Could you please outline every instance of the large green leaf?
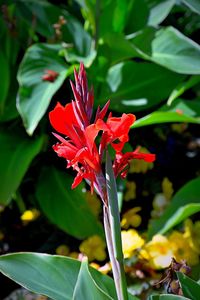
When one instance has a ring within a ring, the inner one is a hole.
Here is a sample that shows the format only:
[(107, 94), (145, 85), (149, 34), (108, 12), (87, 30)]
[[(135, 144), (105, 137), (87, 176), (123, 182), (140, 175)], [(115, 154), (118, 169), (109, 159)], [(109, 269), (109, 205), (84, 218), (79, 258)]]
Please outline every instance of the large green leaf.
[[(60, 47), (59, 45), (36, 44), (28, 49), (23, 59), (19, 68), (18, 75), (18, 81), (20, 86), (19, 90), (19, 94), (17, 102), (17, 107), (20, 114), (23, 120), (25, 127), (29, 135), (33, 134), (33, 133), (39, 122), (45, 113), (47, 109), (52, 97), (55, 93), (60, 87), (65, 79), (67, 74), (67, 67), (63, 61), (58, 55)], [(45, 73), (46, 70), (51, 70), (55, 71), (59, 74), (54, 82), (43, 81), (42, 77)]]
[(108, 295), (110, 294), (105, 293), (96, 283), (92, 276), (92, 275), (89, 270), (87, 261), (83, 261), (81, 265), (76, 284), (75, 286), (73, 295), (72, 300), (86, 300), (84, 299), (91, 300), (95, 299), (98, 300), (112, 300), (114, 299)]
[(107, 90), (105, 84), (102, 85), (102, 93), (100, 96), (100, 100), (103, 104), (106, 99), (111, 99), (111, 107), (118, 111), (138, 111), (152, 107), (159, 103), (164, 99), (168, 97), (172, 89), (179, 83), (184, 79), (183, 75), (179, 75), (172, 72), (154, 64), (150, 63), (138, 63), (131, 61), (127, 61), (115, 65), (108, 70), (108, 74), (106, 80), (108, 85)]
[(182, 0), (182, 2), (186, 5), (193, 11), (199, 14), (200, 14), (200, 4), (199, 0)]
[(0, 84), (0, 117), (3, 112), (6, 98), (7, 96), (9, 85), (10, 77), (9, 66), (8, 61), (7, 61), (5, 56), (1, 50), (0, 53), (0, 79), (1, 77)]
[(151, 295), (149, 298), (149, 300), (191, 300), (188, 298), (184, 298), (186, 297), (176, 295), (168, 294), (163, 294), (159, 295)]
[(148, 21), (148, 25), (153, 26), (155, 26), (159, 24), (167, 17), (170, 12), (176, 1), (174, 0), (165, 0), (157, 3), (152, 7), (151, 8), (149, 17)]
[(33, 159), (40, 151), (42, 147), (44, 139), (42, 137), (35, 139), (31, 139), (24, 135), (19, 135), (15, 132), (11, 132), (7, 131), (8, 132), (0, 132), (0, 145), (1, 143), (0, 152), (0, 180), (1, 184), (0, 193), (0, 203), (4, 205), (8, 204), (12, 197), (13, 193), (15, 193), (22, 180), (22, 179), (26, 172), (30, 164)]
[[(77, 283), (77, 279), (80, 283), (79, 273), (81, 264), (80, 261), (66, 257), (35, 253), (16, 253), (12, 254), (6, 255), (0, 257), (0, 271), (5, 275), (31, 291), (47, 296), (55, 300), (72, 300), (75, 287)], [(110, 298), (101, 298), (104, 299), (116, 299), (116, 297), (113, 280), (107, 276), (103, 275), (94, 269), (89, 267), (87, 274), (96, 286), (97, 289), (104, 291), (105, 294), (109, 292)], [(91, 299), (87, 297), (83, 299)], [(83, 294), (84, 290), (82, 290)]]
[(199, 101), (191, 101), (177, 100), (177, 101), (172, 104), (174, 105), (169, 106), (165, 105), (157, 111), (154, 112), (144, 117), (139, 119), (134, 123), (133, 128), (134, 128), (155, 124), (165, 123), (178, 122), (184, 122), (189, 123), (200, 124), (200, 105)]
[(103, 235), (103, 231), (101, 226), (89, 208), (87, 203), (84, 198), (84, 194), (82, 191), (82, 187), (78, 187), (74, 190), (71, 190), (72, 178), (67, 173), (61, 172), (52, 167), (48, 167), (42, 171), (37, 186), (36, 196), (39, 203), (43, 211), (51, 221), (55, 224), (60, 228), (70, 234), (78, 238), (84, 238), (90, 236), (94, 234), (98, 234)]
[(175, 226), (180, 223), (188, 217), (200, 211), (200, 203), (191, 203), (178, 208), (174, 213), (174, 214), (169, 217), (169, 218), (163, 226), (158, 232), (158, 234), (163, 234), (165, 233)]
[(198, 75), (199, 76), (193, 75), (195, 76), (191, 76), (187, 81), (183, 82), (182, 82), (173, 90), (168, 99), (167, 102), (168, 105), (171, 105), (174, 100), (176, 99), (186, 91), (192, 87), (196, 85), (200, 82), (200, 76)]
[(170, 228), (177, 224), (181, 221), (186, 217), (187, 217), (191, 214), (199, 210), (199, 205), (200, 183), (200, 178), (197, 178), (190, 181), (181, 188), (175, 195), (171, 201), (170, 205), (169, 206), (164, 213), (161, 218), (151, 221), (148, 231), (148, 238), (151, 239), (153, 235), (154, 235), (160, 232), (164, 233), (165, 232)]
[(177, 274), (183, 293), (183, 295), (187, 297), (192, 300), (199, 300), (200, 292), (200, 284), (199, 284), (184, 274), (180, 272), (177, 272)]
[(139, 56), (143, 56), (144, 59), (150, 60), (160, 65), (177, 73), (184, 74), (200, 74), (200, 46), (173, 27), (169, 26), (158, 30), (153, 37), (151, 31), (149, 31), (150, 39), (147, 39), (147, 42), (144, 47), (143, 42), (140, 46), (140, 41), (144, 39), (144, 35), (146, 37), (148, 31), (144, 30), (134, 37), (131, 40), (138, 52)]

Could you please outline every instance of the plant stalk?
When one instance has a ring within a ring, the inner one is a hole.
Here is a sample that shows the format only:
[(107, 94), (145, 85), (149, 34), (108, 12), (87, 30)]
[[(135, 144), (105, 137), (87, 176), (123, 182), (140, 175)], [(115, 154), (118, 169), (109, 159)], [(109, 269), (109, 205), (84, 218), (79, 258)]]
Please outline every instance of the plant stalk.
[(106, 159), (106, 183), (108, 206), (104, 208), (104, 224), (106, 236), (107, 244), (113, 270), (113, 275), (115, 283), (118, 300), (128, 300), (127, 286), (126, 281), (124, 267), (124, 261), (122, 249), (121, 230), (120, 223), (120, 219), (117, 193), (116, 182), (114, 174), (110, 157), (107, 150)]

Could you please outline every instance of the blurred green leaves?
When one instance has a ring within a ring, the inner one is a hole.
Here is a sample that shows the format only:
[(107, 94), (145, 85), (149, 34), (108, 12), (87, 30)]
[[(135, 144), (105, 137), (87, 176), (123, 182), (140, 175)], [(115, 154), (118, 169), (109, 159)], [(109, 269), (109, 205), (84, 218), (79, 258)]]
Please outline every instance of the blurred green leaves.
[[(23, 120), (26, 130), (29, 135), (32, 135), (39, 122), (45, 113), (54, 94), (60, 87), (65, 79), (67, 74), (67, 67), (62, 58), (58, 57), (58, 51), (60, 50), (60, 46), (58, 45), (37, 44), (29, 48), (20, 66), (18, 73), (18, 81), (20, 86), (18, 98), (17, 103), (17, 107), (20, 114)], [(52, 82), (44, 81), (42, 78), (47, 70), (51, 70), (58, 73), (58, 77)]]
[(32, 161), (37, 154), (41, 151), (44, 141), (44, 137), (41, 137), (33, 139), (29, 138), (23, 134), (19, 134), (13, 131), (9, 130), (9, 131), (0, 133), (0, 145), (1, 143), (0, 152), (0, 158), (1, 156), (0, 165), (0, 180), (1, 184), (0, 195), (0, 204), (7, 205), (12, 199), (13, 194), (15, 193), (21, 182)]
[(82, 190), (84, 186), (76, 188), (77, 189), (71, 192), (71, 187), (73, 179), (72, 177), (64, 173), (59, 171), (53, 167), (49, 167), (44, 169), (41, 173), (37, 183), (36, 196), (41, 208), (47, 217), (55, 224), (60, 228), (68, 233), (73, 236), (80, 238), (85, 238), (92, 235), (96, 234), (103, 235), (103, 230), (100, 223), (98, 222), (87, 203)]

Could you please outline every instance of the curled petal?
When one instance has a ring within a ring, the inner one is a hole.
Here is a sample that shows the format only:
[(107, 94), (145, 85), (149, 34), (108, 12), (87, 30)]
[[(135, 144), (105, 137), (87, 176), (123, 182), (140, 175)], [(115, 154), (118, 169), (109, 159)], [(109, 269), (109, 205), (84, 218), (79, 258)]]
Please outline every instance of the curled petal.
[(69, 136), (69, 132), (68, 127), (72, 128), (72, 123), (74, 126), (78, 126), (78, 121), (77, 123), (76, 117), (74, 113), (73, 108), (71, 103), (67, 104), (65, 107), (63, 106), (58, 102), (55, 108), (49, 114), (49, 116), (50, 122), (54, 129), (60, 133), (64, 134), (68, 136)]

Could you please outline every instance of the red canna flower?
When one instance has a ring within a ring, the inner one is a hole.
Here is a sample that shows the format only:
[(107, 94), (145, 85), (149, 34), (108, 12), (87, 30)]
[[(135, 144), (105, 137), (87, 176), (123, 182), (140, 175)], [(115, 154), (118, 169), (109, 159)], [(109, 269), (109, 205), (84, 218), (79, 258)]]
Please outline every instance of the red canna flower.
[(113, 164), (113, 168), (115, 176), (121, 175), (122, 178), (125, 178), (127, 174), (130, 162), (133, 159), (142, 159), (146, 161), (147, 162), (153, 162), (155, 159), (155, 154), (139, 153), (139, 148), (132, 152), (128, 152), (124, 154), (120, 152), (116, 154), (116, 156)]
[[(103, 153), (110, 143), (116, 152), (116, 156), (113, 167), (116, 178), (120, 173), (123, 178), (126, 176), (131, 159), (143, 159), (150, 162), (155, 160), (155, 154), (143, 154), (136, 151), (123, 154), (122, 152), (124, 145), (129, 139), (128, 134), (131, 126), (134, 122), (136, 118), (133, 114), (124, 114), (120, 117), (112, 117), (111, 112), (106, 121), (104, 121), (110, 102), (109, 100), (102, 109), (98, 108), (95, 116), (93, 118), (95, 123), (91, 123), (94, 101), (93, 90), (88, 91), (88, 85), (84, 65), (81, 63), (79, 73), (74, 70), (75, 80), (75, 84), (71, 83), (72, 88), (75, 100), (65, 106), (58, 103), (54, 109), (49, 115), (51, 124), (55, 130), (67, 137), (63, 137), (55, 132), (54, 135), (59, 141), (53, 148), (57, 155), (64, 158), (67, 162), (67, 168), (72, 167), (77, 173), (71, 188), (75, 188), (84, 179), (89, 182), (92, 192), (94, 188), (105, 203), (106, 199), (105, 192), (106, 191), (105, 176), (103, 175), (102, 166)], [(103, 131), (98, 148), (95, 140), (100, 131)]]
[(42, 76), (42, 80), (45, 81), (54, 82), (58, 76), (59, 74), (56, 72), (52, 70), (46, 70), (44, 75)]

